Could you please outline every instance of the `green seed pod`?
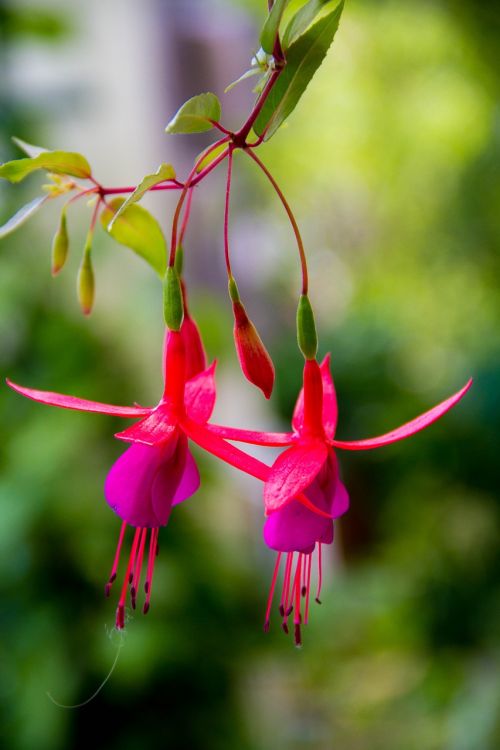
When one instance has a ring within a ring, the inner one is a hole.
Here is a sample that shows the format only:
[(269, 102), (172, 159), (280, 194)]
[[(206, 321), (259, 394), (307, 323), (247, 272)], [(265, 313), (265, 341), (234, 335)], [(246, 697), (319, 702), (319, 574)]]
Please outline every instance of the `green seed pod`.
[(306, 360), (313, 360), (316, 356), (318, 343), (314, 315), (309, 299), (307, 295), (301, 295), (299, 301), (297, 312), (297, 338), (299, 347)]
[(181, 327), (184, 315), (183, 297), (179, 275), (175, 267), (168, 265), (164, 280), (163, 288), (164, 312), (164, 316), (165, 322), (168, 328), (173, 331), (179, 331)]
[(91, 243), (92, 237), (88, 236), (85, 246), (82, 261), (78, 272), (77, 281), (77, 292), (80, 305), (84, 315), (89, 315), (92, 309), (94, 300), (95, 283), (94, 274), (91, 258)]
[(69, 240), (67, 231), (66, 210), (67, 209), (63, 208), (60, 219), (59, 225), (53, 240), (52, 247), (52, 267), (51, 269), (53, 277), (57, 275), (65, 264), (67, 258), (69, 246)]

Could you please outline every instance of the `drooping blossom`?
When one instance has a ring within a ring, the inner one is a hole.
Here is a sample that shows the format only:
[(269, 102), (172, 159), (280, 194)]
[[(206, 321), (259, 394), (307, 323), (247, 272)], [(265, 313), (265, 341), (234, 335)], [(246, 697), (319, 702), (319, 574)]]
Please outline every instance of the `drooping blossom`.
[(153, 409), (136, 406), (123, 407), (99, 403), (61, 394), (25, 388), (7, 380), (12, 388), (23, 395), (42, 403), (65, 408), (111, 415), (126, 418), (139, 417), (140, 421), (115, 435), (131, 444), (112, 466), (105, 481), (105, 497), (111, 508), (123, 521), (116, 554), (106, 591), (107, 595), (115, 578), (127, 525), (135, 528), (131, 551), (117, 611), (116, 625), (121, 629), (124, 625), (124, 612), (127, 589), (130, 585), (131, 602), (134, 609), (144, 555), (148, 557), (145, 584), (146, 598), (143, 612), (149, 609), (151, 586), (159, 528), (167, 524), (173, 506), (195, 494), (200, 482), (198, 470), (188, 446), (187, 436), (182, 426), (184, 420), (189, 420), (196, 424), (203, 424), (210, 417), (215, 401), (214, 365), (186, 380), (186, 359), (183, 333), (168, 332), (165, 338), (164, 355), (164, 391), (160, 401)]
[[(303, 375), (303, 387), (298, 397), (292, 420), (293, 433), (275, 433), (257, 432), (210, 425), (211, 431), (223, 438), (260, 445), (289, 446), (274, 462), (264, 486), (264, 500), (267, 517), (264, 527), (264, 538), (268, 546), (278, 553), (270, 590), (264, 628), (268, 629), (273, 598), (281, 561), (286, 559), (282, 590), (279, 606), (283, 629), (288, 632), (287, 619), (294, 610), (294, 630), (296, 643), (301, 644), (301, 624), (308, 620), (312, 559), (315, 549), (318, 554), (318, 601), (322, 578), (321, 561), (321, 545), (333, 543), (334, 531), (333, 521), (347, 511), (349, 506), (349, 496), (339, 477), (338, 466), (334, 448), (349, 450), (369, 450), (407, 438), (433, 423), (460, 401), (472, 384), (472, 379), (458, 392), (435, 407), (400, 427), (378, 437), (357, 441), (335, 441), (338, 409), (334, 385), (327, 356), (320, 366), (315, 360), (306, 360)], [(311, 502), (309, 507), (296, 499), (304, 495)], [(305, 599), (303, 615), (301, 599)]]

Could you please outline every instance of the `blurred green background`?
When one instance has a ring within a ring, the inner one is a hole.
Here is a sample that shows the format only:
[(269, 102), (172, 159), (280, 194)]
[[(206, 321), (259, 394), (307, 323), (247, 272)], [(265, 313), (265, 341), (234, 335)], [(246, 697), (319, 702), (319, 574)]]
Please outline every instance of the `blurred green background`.
[[(267, 637), (261, 629), (273, 558), (261, 540), (261, 487), (197, 452), (203, 476), (202, 491), (175, 511), (168, 528), (162, 532), (150, 615), (133, 617), (122, 639), (113, 631), (115, 600), (102, 597), (120, 526), (101, 496), (106, 471), (123, 449), (112, 438), (117, 420), (41, 407), (1, 388), (0, 500), (1, 614), (0, 666), (1, 746), (11, 750), (54, 750), (79, 747), (274, 750), (496, 750), (500, 745), (500, 583), (498, 473), (500, 302), (498, 293), (500, 209), (498, 182), (500, 139), (498, 46), (499, 14), (492, 2), (357, 0), (347, 4), (334, 47), (288, 124), (260, 152), (295, 209), (310, 254), (312, 298), (318, 312), (321, 352), (331, 351), (340, 407), (339, 437), (356, 439), (386, 431), (446, 397), (473, 375), (476, 383), (464, 401), (441, 422), (408, 442), (376, 451), (341, 456), (342, 473), (351, 497), (351, 512), (339, 522), (321, 607), (314, 607), (300, 652), (280, 631), (277, 617)], [(48, 1), (0, 3), (0, 160), (16, 157), (10, 134), (47, 146), (82, 150), (106, 184), (132, 183), (165, 159), (183, 169), (208, 140), (164, 136), (163, 127), (184, 98), (203, 90), (221, 91), (243, 70), (253, 52), (265, 2), (91, 2), (72, 5)], [(50, 245), (58, 210), (53, 205), (2, 243), (0, 285), (1, 374), (24, 384), (116, 403), (155, 403), (160, 388), (161, 304), (159, 284), (141, 261), (100, 234), (96, 237), (97, 303), (90, 321), (79, 316), (73, 285), (90, 211), (76, 206), (69, 217), (72, 246), (69, 267), (55, 280), (50, 279)], [(231, 227), (234, 270), (251, 314), (262, 331), (278, 370), (271, 411), (236, 369), (222, 259), (222, 173), (198, 190), (185, 246), (192, 303), (211, 356), (219, 359), (217, 419), (244, 426), (286, 427), (300, 380), (300, 361), (294, 341), (294, 309), (299, 280), (294, 241), (279, 204), (261, 175), (238, 155)], [(37, 177), (19, 186), (0, 185), (0, 223), (37, 192)], [(252, 100), (249, 84), (223, 98), (229, 126), (241, 122)], [(118, 667), (94, 701), (77, 711), (56, 707), (45, 693), (66, 705), (86, 700), (105, 677), (121, 644)], [(157, 196), (149, 203), (167, 231), (172, 202)]]

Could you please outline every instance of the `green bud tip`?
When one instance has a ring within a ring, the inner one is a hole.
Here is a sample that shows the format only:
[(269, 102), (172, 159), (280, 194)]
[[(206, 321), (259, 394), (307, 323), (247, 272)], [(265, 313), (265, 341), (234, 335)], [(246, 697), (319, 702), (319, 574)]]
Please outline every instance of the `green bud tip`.
[(163, 287), (164, 293), (163, 297), (164, 303), (164, 317), (166, 325), (170, 330), (179, 331), (181, 327), (184, 315), (184, 310), (182, 290), (179, 275), (175, 266), (168, 266), (164, 279), (164, 283)]
[(316, 358), (318, 343), (314, 315), (311, 304), (307, 295), (302, 294), (300, 297), (297, 312), (297, 338), (299, 347), (306, 360), (312, 360)]
[(95, 286), (95, 281), (93, 268), (91, 259), (90, 244), (86, 244), (81, 264), (78, 272), (77, 283), (77, 290), (79, 302), (84, 315), (89, 315), (92, 310), (94, 300)]
[(66, 212), (63, 208), (60, 219), (59, 225), (53, 240), (52, 247), (52, 275), (55, 276), (60, 272), (66, 261), (69, 247), (69, 239), (67, 231)]
[(233, 276), (231, 274), (228, 279), (228, 289), (230, 298), (233, 303), (240, 302), (240, 298), (238, 288)]
[(175, 261), (174, 265), (176, 270), (179, 277), (181, 277), (183, 272), (184, 254), (183, 247), (180, 243), (177, 247), (175, 255)]

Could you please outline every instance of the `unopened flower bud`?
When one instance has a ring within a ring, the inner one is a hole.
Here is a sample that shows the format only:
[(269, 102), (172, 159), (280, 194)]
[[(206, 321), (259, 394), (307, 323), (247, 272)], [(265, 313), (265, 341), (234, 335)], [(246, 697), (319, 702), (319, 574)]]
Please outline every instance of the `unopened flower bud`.
[(266, 398), (270, 398), (273, 389), (275, 373), (273, 363), (255, 327), (248, 317), (242, 302), (233, 300), (233, 311), (235, 320), (234, 329), (234, 338), (237, 352), (242, 372), (249, 381), (261, 389)]
[(299, 347), (306, 360), (310, 360), (315, 359), (318, 345), (316, 329), (313, 311), (309, 299), (307, 295), (302, 294), (300, 297), (297, 312), (297, 338)]
[(63, 208), (60, 219), (59, 225), (53, 240), (52, 247), (52, 260), (51, 267), (52, 275), (56, 276), (65, 264), (67, 258), (69, 245), (69, 240), (67, 231), (66, 212), (65, 208)]
[(164, 317), (166, 325), (170, 330), (179, 331), (181, 327), (184, 313), (182, 292), (180, 279), (176, 268), (172, 266), (168, 266), (164, 279), (163, 292), (164, 290)]
[(77, 290), (79, 302), (83, 313), (86, 315), (90, 314), (93, 306), (95, 286), (94, 273), (91, 258), (91, 243), (92, 237), (88, 236), (84, 250), (82, 261), (78, 272), (77, 283)]

